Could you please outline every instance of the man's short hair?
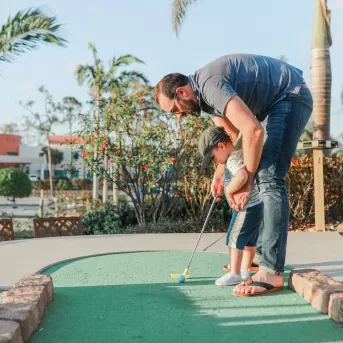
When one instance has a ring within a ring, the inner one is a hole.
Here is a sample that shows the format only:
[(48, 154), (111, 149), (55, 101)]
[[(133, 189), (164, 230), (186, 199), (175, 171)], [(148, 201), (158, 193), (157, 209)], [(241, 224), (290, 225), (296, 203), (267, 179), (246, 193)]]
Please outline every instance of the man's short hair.
[(182, 74), (178, 73), (172, 73), (165, 76), (159, 81), (155, 87), (155, 92), (154, 99), (156, 104), (159, 104), (159, 96), (162, 94), (168, 98), (173, 99), (176, 93), (177, 88), (186, 86), (189, 82), (188, 77)]

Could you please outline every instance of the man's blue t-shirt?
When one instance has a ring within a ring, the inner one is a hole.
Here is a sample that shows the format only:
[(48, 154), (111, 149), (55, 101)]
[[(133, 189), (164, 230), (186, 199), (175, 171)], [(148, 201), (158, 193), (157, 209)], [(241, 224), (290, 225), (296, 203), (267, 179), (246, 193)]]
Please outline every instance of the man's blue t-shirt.
[(302, 71), (286, 63), (274, 58), (264, 56), (245, 54), (232, 54), (223, 56), (217, 59), (197, 70), (194, 74), (189, 76), (189, 80), (196, 95), (199, 99), (201, 110), (211, 115), (222, 116), (227, 103), (234, 95), (238, 95), (246, 104), (255, 116), (260, 117), (277, 102), (283, 99), (287, 93), (298, 93), (303, 81)]

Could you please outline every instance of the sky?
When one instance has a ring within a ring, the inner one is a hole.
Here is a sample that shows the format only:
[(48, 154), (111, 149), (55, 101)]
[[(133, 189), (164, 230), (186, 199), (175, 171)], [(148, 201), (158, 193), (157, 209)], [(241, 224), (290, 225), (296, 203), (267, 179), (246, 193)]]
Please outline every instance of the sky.
[[(79, 87), (74, 76), (75, 66), (92, 62), (92, 56), (88, 48), (88, 42), (94, 43), (102, 60), (107, 65), (112, 56), (131, 54), (143, 60), (146, 65), (135, 65), (134, 69), (143, 72), (154, 86), (166, 73), (179, 72), (187, 75), (222, 55), (233, 53), (250, 53), (278, 57), (282, 55), (286, 56), (289, 63), (303, 70), (305, 80), (310, 86), (310, 73), (313, 6), (314, 0), (201, 0), (190, 7), (178, 39), (172, 29), (171, 16), (171, 0), (68, 0), (13, 0), (0, 2), (0, 24), (16, 12), (31, 7), (41, 7), (46, 13), (57, 17), (59, 23), (63, 24), (61, 34), (68, 42), (68, 47), (42, 46), (37, 50), (22, 55), (15, 59), (14, 63), (0, 63), (0, 125), (11, 122), (20, 122), (25, 110), (19, 105), (19, 101), (35, 100), (37, 110), (42, 110), (43, 104), (38, 88), (43, 85), (49, 90), (56, 102), (67, 96), (73, 96), (82, 102), (88, 101), (87, 86)], [(343, 108), (340, 102), (340, 95), (343, 83), (343, 0), (328, 0), (329, 7), (332, 11), (331, 29), (333, 38), (333, 44), (330, 50), (333, 76), (332, 87), (331, 134), (336, 136), (343, 131)], [(67, 132), (67, 127), (58, 127), (55, 133), (60, 134)]]

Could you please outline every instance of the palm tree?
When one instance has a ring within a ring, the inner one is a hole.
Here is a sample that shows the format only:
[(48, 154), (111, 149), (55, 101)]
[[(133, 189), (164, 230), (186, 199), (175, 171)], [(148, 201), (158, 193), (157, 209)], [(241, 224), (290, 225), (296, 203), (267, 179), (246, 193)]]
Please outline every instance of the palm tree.
[(56, 23), (56, 18), (47, 16), (39, 9), (28, 9), (30, 10), (17, 12), (13, 18), (9, 17), (6, 23), (3, 24), (0, 29), (0, 62), (11, 62), (14, 58), (14, 57), (23, 53), (38, 48), (43, 43), (50, 44), (54, 44), (58, 46), (65, 46), (66, 40), (57, 35), (61, 27), (62, 26)]
[[(92, 51), (94, 64), (92, 65), (78, 65), (75, 74), (78, 84), (82, 87), (86, 82), (90, 89), (91, 96), (95, 99), (95, 133), (98, 134), (99, 126), (99, 120), (100, 102), (103, 96), (110, 93), (118, 95), (122, 89), (126, 89), (136, 82), (148, 82), (144, 75), (136, 71), (121, 71), (120, 69), (133, 63), (139, 63), (144, 64), (144, 62), (136, 57), (131, 55), (124, 55), (117, 58), (113, 57), (109, 64), (108, 70), (105, 69), (103, 61), (98, 58), (98, 54), (95, 46), (90, 42), (88, 46), (91, 51)], [(98, 184), (97, 175), (93, 174), (93, 198), (98, 199)], [(108, 180), (104, 180), (103, 191), (103, 202), (107, 201), (108, 195)], [(108, 158), (105, 153), (104, 162), (105, 171), (108, 167)], [(109, 132), (105, 130), (105, 136), (108, 137)], [(95, 158), (97, 158), (97, 148), (95, 148)]]
[[(311, 83), (311, 90), (313, 98), (313, 111), (312, 115), (314, 129), (313, 140), (330, 140), (330, 119), (331, 97), (331, 85), (332, 81), (330, 55), (329, 49), (332, 44), (330, 28), (331, 12), (327, 9), (327, 0), (315, 0), (312, 43)], [(315, 205), (315, 214), (316, 228), (325, 230), (324, 199), (323, 162), (323, 150), (313, 150), (314, 168)]]

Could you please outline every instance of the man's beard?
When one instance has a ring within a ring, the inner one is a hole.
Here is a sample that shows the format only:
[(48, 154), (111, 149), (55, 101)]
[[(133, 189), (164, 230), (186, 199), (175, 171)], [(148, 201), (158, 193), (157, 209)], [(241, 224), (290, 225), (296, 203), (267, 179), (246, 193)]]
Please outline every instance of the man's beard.
[(182, 114), (188, 115), (192, 115), (197, 117), (200, 116), (201, 112), (201, 108), (200, 108), (199, 104), (191, 100), (187, 100), (181, 99), (178, 101), (181, 106), (180, 106), (182, 109)]

